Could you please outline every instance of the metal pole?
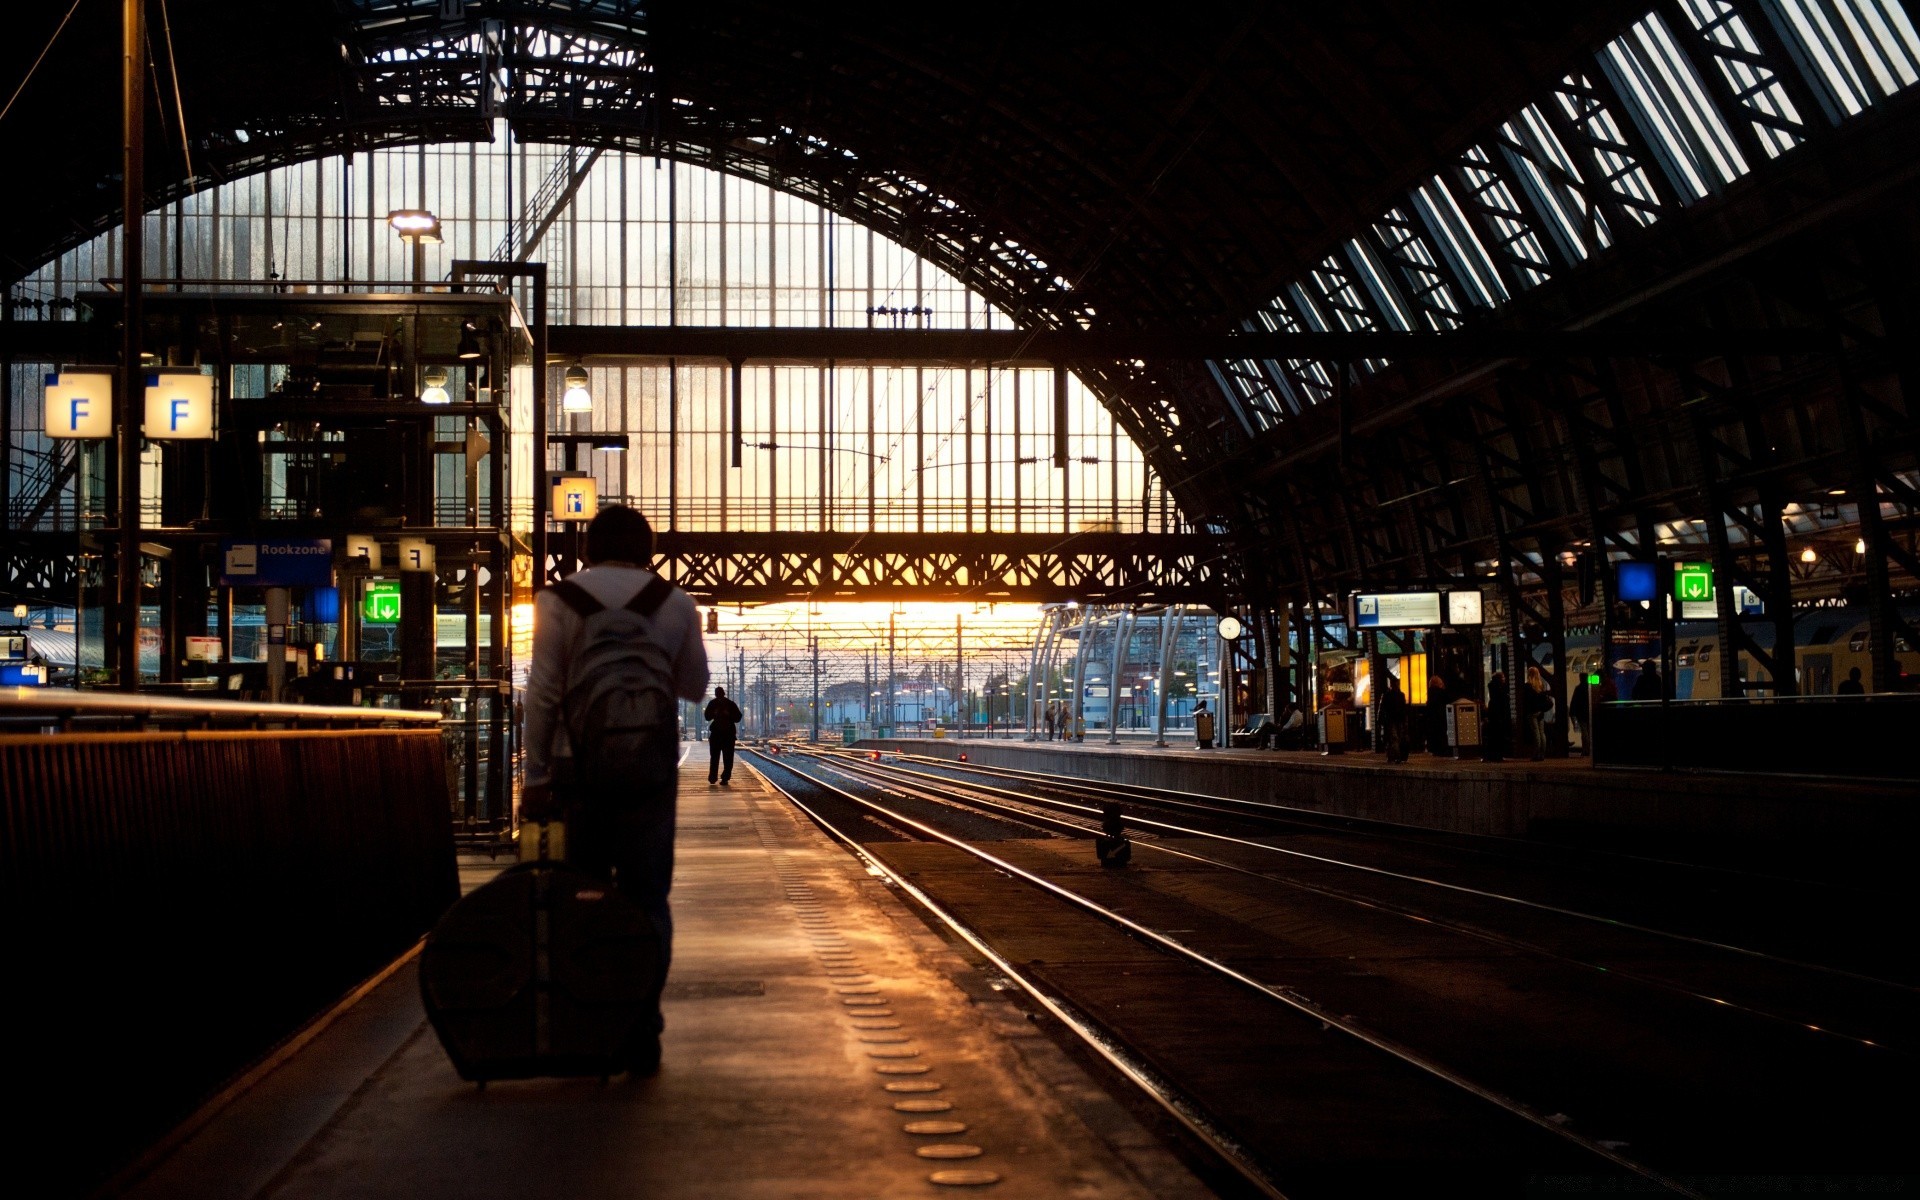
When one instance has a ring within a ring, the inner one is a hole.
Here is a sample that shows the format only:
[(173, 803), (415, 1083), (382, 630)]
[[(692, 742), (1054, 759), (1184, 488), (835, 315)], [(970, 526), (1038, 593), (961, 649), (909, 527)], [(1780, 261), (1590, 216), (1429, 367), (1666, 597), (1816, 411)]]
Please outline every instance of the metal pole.
[(1029, 742), (1038, 740), (1039, 723), (1035, 718), (1036, 707), (1041, 703), (1038, 699), (1042, 668), (1047, 659), (1043, 644), (1050, 649), (1052, 639), (1056, 625), (1057, 610), (1047, 609), (1041, 627), (1036, 631), (1030, 662), (1028, 696), (1026, 715), (1027, 734), (1025, 740)]
[(895, 647), (896, 629), (895, 614), (890, 612), (888, 634), (888, 669), (886, 691), (886, 724), (891, 736), (895, 732), (893, 728), (896, 716), (895, 695)]
[(124, 299), (120, 402), (116, 416), (118, 529), (115, 581), (115, 644), (106, 659), (115, 665), (117, 688), (131, 692), (138, 689), (138, 639), (140, 584), (140, 410), (144, 387), (141, 352), (143, 338), (145, 45), (143, 23), (144, 0), (123, 0), (123, 285)]
[(966, 719), (969, 714), (962, 713), (962, 695), (964, 688), (963, 617), (956, 613), (956, 671), (954, 679), (954, 695), (956, 738), (963, 738), (965, 734)]
[(820, 739), (820, 665), (818, 636), (814, 635), (810, 637), (812, 657), (812, 708), (811, 741), (817, 743)]
[(1179, 624), (1184, 618), (1184, 606), (1171, 606), (1163, 610), (1161, 618), (1162, 625), (1158, 671), (1158, 697), (1155, 727), (1156, 737), (1154, 745), (1158, 747), (1166, 747), (1165, 730), (1173, 656), (1176, 648)]
[(1124, 607), (1116, 615), (1115, 640), (1109, 679), (1109, 744), (1118, 744), (1118, 722), (1121, 673), (1124, 665), (1126, 647), (1131, 635), (1132, 611)]
[(1082, 615), (1073, 684), (1073, 692), (1071, 710), (1073, 718), (1069, 733), (1076, 733), (1084, 738), (1084, 701), (1086, 689), (1084, 681), (1085, 661), (1092, 630), (1092, 605), (1082, 608)]

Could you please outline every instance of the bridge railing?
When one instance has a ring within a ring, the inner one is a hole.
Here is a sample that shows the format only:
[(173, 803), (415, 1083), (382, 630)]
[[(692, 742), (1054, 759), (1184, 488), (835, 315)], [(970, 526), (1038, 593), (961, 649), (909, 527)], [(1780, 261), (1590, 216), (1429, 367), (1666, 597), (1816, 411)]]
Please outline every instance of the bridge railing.
[(77, 1111), (99, 1141), (83, 1161), (109, 1173), (330, 1003), (414, 945), (458, 893), (440, 713), (211, 702), (172, 697), (9, 689), (0, 692), (0, 899), (13, 930), (3, 1019), (16, 1033), (20, 1094), (33, 1097), (22, 1146), (57, 1135)]

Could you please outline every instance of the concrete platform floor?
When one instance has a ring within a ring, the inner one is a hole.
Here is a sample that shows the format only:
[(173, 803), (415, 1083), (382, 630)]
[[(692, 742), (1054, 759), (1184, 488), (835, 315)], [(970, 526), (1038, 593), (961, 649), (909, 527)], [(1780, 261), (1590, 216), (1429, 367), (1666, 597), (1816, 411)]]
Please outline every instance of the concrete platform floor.
[[(478, 1089), (458, 1079), (423, 1016), (411, 959), (326, 1024), (308, 1043), (215, 1113), (124, 1193), (142, 1200), (349, 1198), (630, 1197), (901, 1197), (954, 1193), (933, 1178), (996, 1180), (979, 1190), (1005, 1197), (1198, 1197), (1212, 1194), (998, 990), (853, 859), (744, 769), (731, 789), (710, 789), (692, 760), (683, 764), (674, 906), (678, 934), (665, 1002), (664, 1066), (652, 1079), (513, 1082)], [(462, 862), (470, 887), (494, 869), (482, 858)]]

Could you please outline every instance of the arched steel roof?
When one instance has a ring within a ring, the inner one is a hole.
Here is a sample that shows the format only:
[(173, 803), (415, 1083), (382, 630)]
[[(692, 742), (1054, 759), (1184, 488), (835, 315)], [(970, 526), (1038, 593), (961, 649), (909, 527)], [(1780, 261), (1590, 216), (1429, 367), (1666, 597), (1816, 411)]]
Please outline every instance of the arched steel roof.
[[(1913, 326), (1915, 103), (1900, 81), (1902, 42), (1821, 44), (1808, 25), (1839, 0), (1669, 0), (1457, 10), (1396, 0), (1330, 6), (1195, 4), (1138, 18), (1109, 6), (975, 5), (956, 8), (477, 0), (344, 0), (264, 6), (239, 0), (152, 4), (157, 107), (149, 113), (149, 202), (276, 163), (371, 146), (485, 138), (501, 117), (523, 138), (663, 152), (773, 183), (862, 221), (935, 261), (1031, 327), (1112, 331), (1516, 329), (1795, 327), (1833, 332), (1855, 357), (1715, 355), (1709, 338), (1685, 361), (1199, 362), (1081, 365), (1196, 522), (1245, 537), (1248, 589), (1271, 599), (1365, 582), (1475, 575), (1502, 561), (1550, 585), (1559, 556), (1585, 545), (1648, 549), (1665, 523), (1713, 518), (1776, 577), (1784, 570), (1761, 527), (1809, 491), (1908, 487), (1912, 358), (1893, 333)], [(84, 0), (0, 128), (0, 144), (33, 182), (13, 189), (0, 257), (12, 278), (117, 221), (117, 5)], [(51, 7), (14, 15), (6, 78), (22, 78), (62, 15)], [(1897, 574), (1912, 546), (1885, 534)]]

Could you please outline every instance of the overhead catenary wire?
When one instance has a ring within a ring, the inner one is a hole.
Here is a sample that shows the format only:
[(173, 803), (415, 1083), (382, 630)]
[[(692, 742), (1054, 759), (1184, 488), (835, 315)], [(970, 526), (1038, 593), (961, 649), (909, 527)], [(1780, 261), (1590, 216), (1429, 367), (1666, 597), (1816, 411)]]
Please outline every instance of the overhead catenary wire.
[(75, 0), (20, 83), (9, 98), (4, 108), (0, 108), (0, 121), (4, 119), (27, 86), (79, 7), (80, 0)]

